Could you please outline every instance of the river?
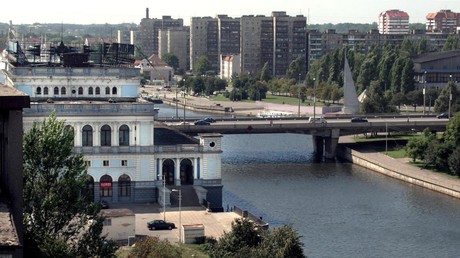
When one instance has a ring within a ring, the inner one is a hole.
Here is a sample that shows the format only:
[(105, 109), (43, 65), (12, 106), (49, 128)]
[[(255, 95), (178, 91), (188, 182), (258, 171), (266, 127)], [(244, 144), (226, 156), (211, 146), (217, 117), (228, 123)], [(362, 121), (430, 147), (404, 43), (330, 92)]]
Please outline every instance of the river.
[[(236, 205), (264, 218), (272, 228), (284, 224), (291, 224), (302, 237), (305, 253), (309, 257), (459, 257), (460, 251), (460, 200), (394, 179), (382, 175), (352, 164), (337, 161), (320, 163), (314, 162), (311, 136), (296, 134), (269, 134), (265, 135), (248, 134), (244, 135), (224, 135), (222, 145), (222, 172), (224, 209)], [(170, 108), (166, 106), (160, 113), (167, 113)], [(200, 114), (189, 113), (191, 116)]]

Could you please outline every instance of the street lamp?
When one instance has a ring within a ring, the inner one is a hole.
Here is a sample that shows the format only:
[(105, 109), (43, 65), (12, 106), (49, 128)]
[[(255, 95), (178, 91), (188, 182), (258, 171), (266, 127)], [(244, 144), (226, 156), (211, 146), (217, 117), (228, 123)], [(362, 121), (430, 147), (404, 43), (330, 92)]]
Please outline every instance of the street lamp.
[(185, 83), (185, 79), (183, 80), (184, 82), (184, 101), (183, 114), (184, 112), (183, 117), (183, 123), (185, 126), (186, 112), (186, 99), (187, 89)]
[(314, 95), (313, 110), (313, 122), (314, 122), (317, 120), (315, 119), (316, 115), (316, 89), (315, 78), (313, 78), (313, 83), (314, 89), (313, 93)]
[(165, 201), (166, 199), (165, 194), (166, 196), (166, 192), (165, 188), (166, 190), (165, 184), (166, 186), (164, 171), (163, 173), (163, 177), (162, 175), (163, 179), (163, 213), (164, 217), (163, 220), (166, 221), (165, 215), (166, 213), (166, 205)]
[(182, 197), (181, 190), (179, 189), (175, 189), (171, 190), (174, 192), (178, 192), (179, 194), (178, 198), (179, 200), (179, 242), (183, 243), (182, 242), (182, 238), (181, 240), (182, 234), (181, 230), (182, 232), (181, 216), (181, 205)]
[(427, 73), (428, 72), (424, 71), (424, 76), (423, 80), (424, 84), (423, 93), (423, 115), (425, 115), (425, 111), (426, 95), (426, 87), (427, 79), (426, 77)]
[(300, 96), (300, 87), (301, 73), (299, 73), (299, 78), (298, 93), (298, 117), (300, 117), (300, 103), (301, 105)]

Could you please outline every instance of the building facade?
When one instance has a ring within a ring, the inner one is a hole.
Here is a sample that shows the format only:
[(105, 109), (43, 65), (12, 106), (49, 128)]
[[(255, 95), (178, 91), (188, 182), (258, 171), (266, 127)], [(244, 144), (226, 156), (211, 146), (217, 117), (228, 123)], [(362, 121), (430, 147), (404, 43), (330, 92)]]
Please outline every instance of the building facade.
[(409, 34), (409, 16), (406, 12), (398, 10), (387, 10), (379, 14), (378, 21), (378, 28), (380, 34)]
[(460, 25), (460, 14), (453, 12), (450, 10), (441, 10), (435, 13), (429, 13), (426, 17), (426, 30), (429, 31), (434, 32), (455, 33)]
[(186, 71), (190, 69), (190, 28), (185, 26), (186, 27), (178, 28), (161, 29), (159, 32), (159, 56), (161, 57), (165, 54), (169, 53), (173, 54), (178, 58), (179, 64), (179, 69)]

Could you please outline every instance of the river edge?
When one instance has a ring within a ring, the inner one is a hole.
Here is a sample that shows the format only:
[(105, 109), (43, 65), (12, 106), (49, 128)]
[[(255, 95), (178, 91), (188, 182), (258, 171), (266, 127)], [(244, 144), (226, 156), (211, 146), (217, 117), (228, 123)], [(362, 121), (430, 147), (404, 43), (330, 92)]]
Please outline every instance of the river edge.
[(452, 178), (445, 174), (419, 168), (397, 159), (392, 158), (362, 145), (351, 143), (340, 143), (337, 148), (337, 157), (379, 173), (419, 186), (451, 196), (460, 199), (460, 180)]

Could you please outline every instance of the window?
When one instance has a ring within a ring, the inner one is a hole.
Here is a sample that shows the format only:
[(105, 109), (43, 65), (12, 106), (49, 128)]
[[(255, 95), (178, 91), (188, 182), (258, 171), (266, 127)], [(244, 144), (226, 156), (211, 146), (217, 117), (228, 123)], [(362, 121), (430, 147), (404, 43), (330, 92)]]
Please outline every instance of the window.
[(93, 130), (91, 126), (90, 125), (86, 125), (83, 127), (82, 134), (82, 146), (93, 146)]
[(48, 95), (49, 94), (48, 91), (49, 93), (48, 87), (44, 87), (44, 91), (43, 89), (44, 93), (44, 95)]
[(37, 95), (41, 95), (41, 87), (37, 87), (36, 92)]
[(121, 125), (119, 129), (119, 146), (129, 146), (129, 127), (126, 125)]
[(131, 186), (130, 178), (128, 175), (124, 174), (120, 176), (118, 180), (119, 196), (130, 196), (130, 192)]
[(87, 160), (86, 159), (85, 164), (87, 168), (90, 167), (91, 167), (91, 161)]
[(58, 87), (54, 87), (54, 95), (59, 95), (59, 88)]
[(110, 218), (106, 218), (103, 222), (103, 226), (111, 226), (112, 225), (111, 220)]
[(61, 95), (66, 95), (66, 88), (65, 87), (61, 87)]
[(121, 166), (128, 166), (128, 161), (126, 160), (122, 160), (121, 162)]
[(109, 160), (104, 160), (103, 162), (103, 166), (106, 167), (110, 166), (109, 165)]
[(95, 91), (95, 95), (100, 95), (100, 88), (98, 87), (96, 87)]
[(100, 196), (103, 197), (111, 197), (112, 195), (112, 179), (109, 175), (105, 175), (101, 177), (100, 182)]
[(116, 95), (117, 93), (117, 89), (118, 88), (114, 87), (112, 89), (112, 95)]
[(110, 88), (108, 87), (105, 88), (105, 93), (106, 95), (110, 95)]
[(89, 87), (88, 92), (89, 95), (93, 95), (93, 88), (91, 87)]
[(78, 95), (83, 95), (83, 89), (84, 88), (80, 87), (78, 89)]
[(111, 146), (111, 130), (110, 126), (106, 125), (103, 125), (101, 129), (101, 146)]

